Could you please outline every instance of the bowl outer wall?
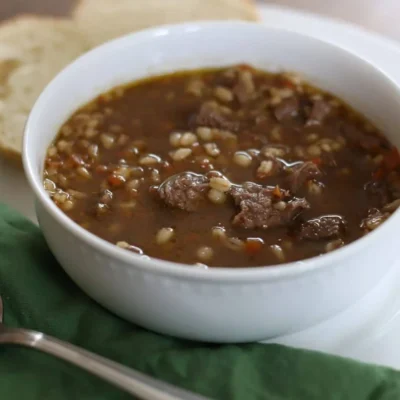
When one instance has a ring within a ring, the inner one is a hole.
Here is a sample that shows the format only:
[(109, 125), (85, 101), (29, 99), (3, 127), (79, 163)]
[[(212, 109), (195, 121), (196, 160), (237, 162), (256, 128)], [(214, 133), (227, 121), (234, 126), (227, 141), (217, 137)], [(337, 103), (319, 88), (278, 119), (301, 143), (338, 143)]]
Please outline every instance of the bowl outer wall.
[(307, 327), (335, 314), (361, 297), (381, 279), (396, 258), (393, 236), (399, 219), (398, 212), (373, 233), (333, 253), (298, 263), (266, 268), (202, 270), (158, 260), (147, 261), (116, 248), (78, 227), (51, 202), (40, 184), (45, 150), (62, 124), (79, 106), (112, 87), (146, 76), (186, 69), (227, 65), (246, 62), (263, 69), (282, 69), (298, 71), (314, 84), (341, 97), (376, 123), (397, 146), (400, 140), (395, 128), (400, 125), (400, 96), (398, 88), (380, 71), (365, 61), (336, 46), (293, 32), (268, 28), (261, 25), (235, 22), (212, 22), (163, 27), (131, 35), (106, 44), (86, 54), (58, 75), (39, 98), (27, 123), (24, 145), (24, 167), (37, 199), (38, 219), (50, 247), (65, 270), (89, 295), (114, 312), (136, 323), (159, 332), (191, 339), (222, 342), (241, 342), (268, 338)]

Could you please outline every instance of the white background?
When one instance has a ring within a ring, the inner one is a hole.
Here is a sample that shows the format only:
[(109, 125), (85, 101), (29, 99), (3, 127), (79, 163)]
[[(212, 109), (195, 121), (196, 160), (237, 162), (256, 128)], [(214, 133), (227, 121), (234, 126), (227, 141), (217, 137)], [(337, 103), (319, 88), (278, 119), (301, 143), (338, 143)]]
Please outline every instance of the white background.
[(367, 28), (387, 35), (400, 41), (400, 0), (267, 0), (260, 0), (258, 4), (274, 4), (282, 6), (296, 8), (300, 10), (314, 12), (324, 15), (349, 21), (363, 26)]

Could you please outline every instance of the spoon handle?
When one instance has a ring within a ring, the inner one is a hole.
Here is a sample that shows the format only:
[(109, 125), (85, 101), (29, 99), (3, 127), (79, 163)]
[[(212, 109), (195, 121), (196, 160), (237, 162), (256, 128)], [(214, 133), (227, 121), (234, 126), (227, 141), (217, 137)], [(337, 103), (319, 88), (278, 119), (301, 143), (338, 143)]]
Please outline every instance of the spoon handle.
[(143, 400), (206, 400), (206, 398), (157, 380), (105, 358), (65, 342), (38, 332), (23, 329), (19, 329), (0, 327), (0, 344), (14, 344), (36, 349), (52, 355), (77, 366), (101, 378), (131, 394)]

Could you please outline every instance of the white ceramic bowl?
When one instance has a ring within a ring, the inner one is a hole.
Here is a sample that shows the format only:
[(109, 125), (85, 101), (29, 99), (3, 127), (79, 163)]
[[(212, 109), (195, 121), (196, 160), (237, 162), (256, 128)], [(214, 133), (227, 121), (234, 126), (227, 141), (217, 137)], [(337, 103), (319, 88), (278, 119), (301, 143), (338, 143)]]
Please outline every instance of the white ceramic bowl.
[(400, 92), (393, 82), (374, 66), (342, 49), (313, 38), (289, 31), (272, 29), (260, 25), (236, 22), (204, 22), (156, 28), (127, 36), (108, 43), (84, 55), (59, 74), (43, 92), (33, 109), (26, 127), (23, 156), (26, 173), (36, 197), (37, 216), (49, 246), (65, 270), (80, 287), (101, 304), (122, 317), (155, 331), (184, 338), (216, 342), (239, 342), (260, 340), (302, 329), (336, 314), (367, 293), (386, 273), (397, 256), (398, 250), (394, 243), (400, 216), (397, 212), (377, 230), (352, 244), (330, 254), (296, 263), (274, 267), (234, 269), (213, 269), (205, 270), (155, 259), (149, 260), (120, 249), (85, 231), (62, 213), (48, 197), (42, 186), (42, 172), (46, 150), (62, 123), (80, 106), (112, 87), (151, 75), (192, 68), (223, 66), (246, 62), (263, 69), (283, 69), (301, 72), (314, 84), (341, 97), (377, 124), (396, 145), (400, 145)]

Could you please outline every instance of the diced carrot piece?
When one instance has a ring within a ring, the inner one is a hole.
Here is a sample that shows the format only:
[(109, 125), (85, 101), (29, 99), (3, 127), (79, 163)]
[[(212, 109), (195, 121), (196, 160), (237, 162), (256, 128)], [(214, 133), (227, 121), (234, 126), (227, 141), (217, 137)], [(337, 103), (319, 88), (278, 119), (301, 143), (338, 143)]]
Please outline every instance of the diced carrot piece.
[(118, 187), (124, 184), (125, 183), (125, 179), (121, 176), (112, 174), (108, 177), (108, 182), (111, 186), (116, 187)]
[(284, 86), (285, 87), (290, 89), (294, 89), (295, 85), (289, 80), (285, 80), (283, 84)]
[(63, 165), (63, 162), (59, 161), (48, 161), (50, 162), (46, 162), (47, 167), (51, 168), (55, 168), (56, 169)]
[(245, 245), (245, 250), (247, 254), (252, 255), (256, 254), (262, 250), (263, 244), (262, 240), (255, 238), (248, 238)]
[(380, 168), (376, 170), (372, 175), (373, 179), (376, 180), (382, 180), (384, 178), (385, 174), (385, 170), (382, 168)]
[(273, 191), (273, 195), (279, 198), (282, 198), (284, 195), (282, 191), (281, 190), (278, 185), (276, 186), (275, 187)]
[(65, 161), (64, 166), (67, 169), (71, 169), (75, 167), (76, 165), (74, 161), (70, 158)]
[(322, 159), (318, 157), (319, 158), (315, 158), (311, 160), (314, 164), (318, 166), (322, 164)]

